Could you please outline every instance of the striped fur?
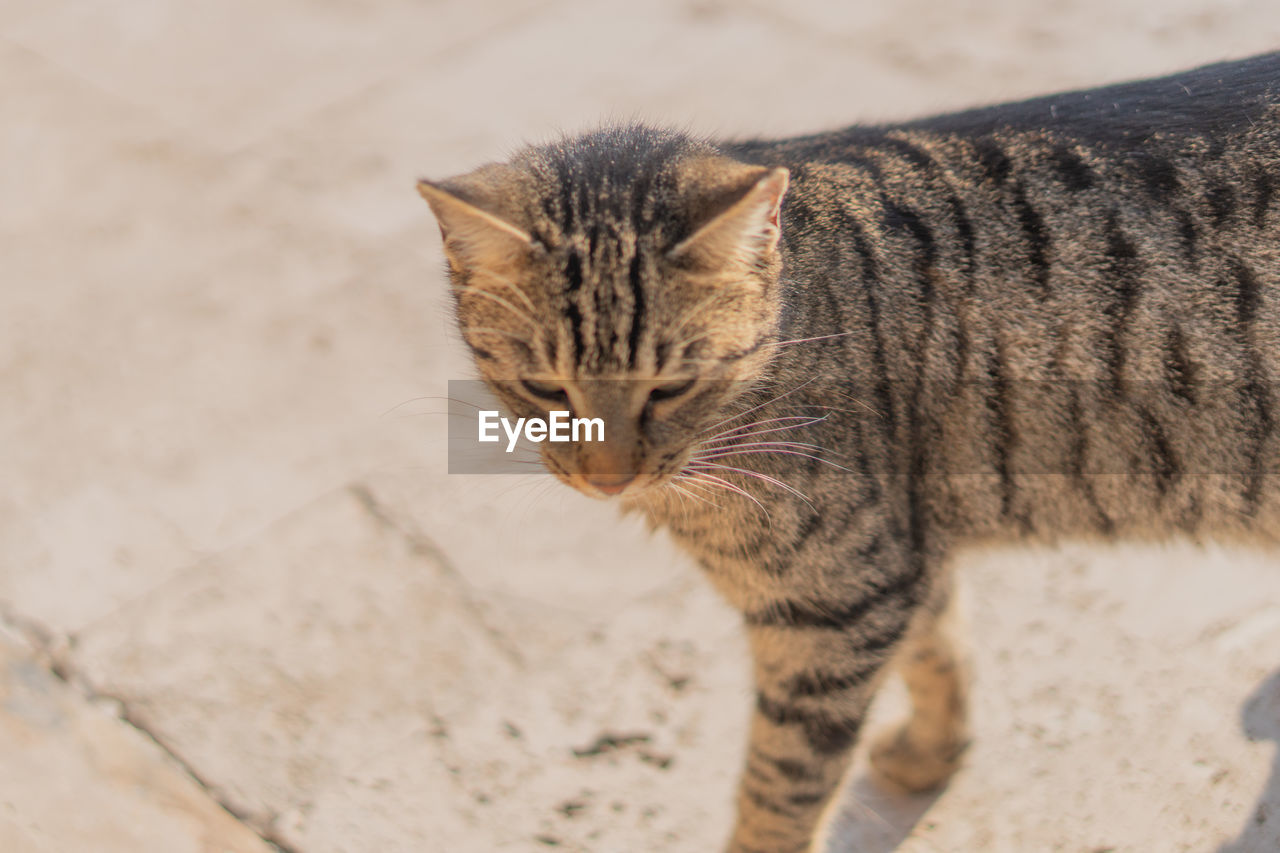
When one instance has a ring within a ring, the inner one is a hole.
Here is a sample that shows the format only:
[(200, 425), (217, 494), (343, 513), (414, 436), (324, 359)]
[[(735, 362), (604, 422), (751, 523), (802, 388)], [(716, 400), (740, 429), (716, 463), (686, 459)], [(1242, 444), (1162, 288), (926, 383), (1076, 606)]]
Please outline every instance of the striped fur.
[[(550, 383), (570, 406), (621, 422), (612, 463), (626, 468), (623, 503), (669, 529), (743, 615), (755, 662), (757, 698), (731, 851), (805, 850), (845, 767), (878, 678), (895, 658), (908, 678), (915, 716), (873, 745), (873, 761), (886, 778), (914, 790), (943, 783), (965, 745), (963, 656), (948, 642), (947, 556), (966, 544), (1080, 537), (1161, 539), (1176, 535), (1273, 541), (1280, 525), (1276, 470), (1280, 405), (1273, 381), (1280, 362), (1280, 53), (1169, 77), (890, 126), (853, 128), (796, 139), (711, 143), (639, 126), (616, 127), (523, 152), (510, 163), (423, 188), (445, 232), (463, 332), (484, 375), (522, 415), (550, 405), (517, 387), (523, 377)], [(574, 486), (594, 494), (593, 462), (573, 447), (546, 451), (548, 467)], [(672, 250), (713, 225), (721, 233), (690, 260)], [(696, 384), (669, 401), (653, 391), (690, 376)], [(777, 237), (771, 225), (778, 184), (786, 186)], [(588, 386), (597, 379), (623, 380), (596, 394)], [(495, 217), (504, 228), (474, 224), (478, 214)]]

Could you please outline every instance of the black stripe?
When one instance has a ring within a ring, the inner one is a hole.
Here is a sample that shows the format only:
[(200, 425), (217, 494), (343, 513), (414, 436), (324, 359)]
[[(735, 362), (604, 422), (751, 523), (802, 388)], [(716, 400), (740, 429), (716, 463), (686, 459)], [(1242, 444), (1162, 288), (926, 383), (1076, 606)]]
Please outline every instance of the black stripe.
[(932, 267), (936, 255), (935, 240), (933, 233), (924, 223), (919, 215), (909, 207), (899, 204), (883, 193), (880, 197), (882, 209), (882, 223), (885, 228), (898, 232), (908, 232), (921, 246), (921, 257), (917, 262), (917, 271), (925, 281), (921, 282), (923, 288), (931, 288), (932, 284), (923, 273)]
[(566, 262), (565, 277), (567, 285), (566, 292), (570, 294), (576, 294), (582, 285), (583, 281), (582, 259), (577, 251), (571, 251)]
[(800, 726), (811, 748), (818, 754), (830, 754), (844, 751), (851, 745), (861, 722), (861, 718), (834, 718), (822, 712), (813, 712), (776, 702), (761, 693), (757, 697), (757, 711), (774, 726)]
[(744, 622), (750, 626), (844, 631), (864, 618), (877, 607), (891, 600), (906, 598), (910, 600), (924, 574), (923, 565), (913, 562), (909, 571), (898, 577), (871, 586), (855, 601), (834, 605), (825, 605), (814, 602), (785, 599), (774, 602), (769, 607), (744, 614)]
[(1060, 179), (1068, 190), (1075, 192), (1086, 190), (1092, 187), (1094, 183), (1093, 171), (1085, 161), (1075, 151), (1064, 145), (1054, 146), (1049, 158), (1056, 168)]
[(1120, 226), (1117, 213), (1113, 211), (1108, 214), (1105, 229), (1106, 247), (1105, 252), (1108, 262), (1108, 274), (1104, 284), (1113, 294), (1113, 304), (1107, 308), (1114, 318), (1109, 344), (1110, 350), (1110, 371), (1117, 392), (1123, 385), (1126, 351), (1123, 339), (1140, 291), (1136, 248)]
[(1273, 196), (1273, 188), (1271, 180), (1265, 166), (1259, 166), (1254, 174), (1253, 187), (1254, 194), (1253, 215), (1255, 227), (1261, 227), (1265, 224)]
[(798, 807), (809, 807), (823, 803), (827, 799), (831, 792), (829, 790), (817, 793), (794, 793), (789, 795), (787, 799), (789, 803)]
[(576, 364), (581, 364), (585, 355), (585, 347), (583, 331), (583, 318), (576, 301), (570, 299), (567, 303), (564, 312), (570, 327), (572, 342), (571, 360)]
[(1178, 232), (1188, 261), (1194, 266), (1196, 259), (1198, 232), (1194, 219), (1188, 211), (1180, 208), (1176, 210), (1178, 222)]
[(745, 776), (755, 779), (767, 785), (771, 785), (776, 781), (753, 763), (748, 762), (744, 771)]
[(1170, 392), (1192, 406), (1197, 404), (1197, 395), (1195, 381), (1195, 367), (1191, 362), (1185, 339), (1179, 326), (1175, 325), (1167, 337), (1165, 365), (1169, 379)]
[(1074, 482), (1096, 514), (1099, 530), (1106, 536), (1113, 535), (1115, 528), (1114, 522), (1102, 507), (1089, 475), (1085, 473), (1085, 460), (1088, 451), (1087, 430), (1078, 384), (1072, 382), (1069, 409), (1072, 439), (1071, 474)]
[(1132, 156), (1131, 167), (1142, 183), (1147, 192), (1157, 201), (1166, 202), (1178, 192), (1180, 183), (1175, 162), (1170, 158), (1139, 151)]
[(1234, 188), (1226, 182), (1220, 179), (1214, 179), (1205, 196), (1215, 227), (1221, 228), (1234, 211), (1236, 204), (1236, 194)]
[(935, 326), (935, 289), (933, 283), (935, 256), (934, 236), (914, 211), (904, 207), (887, 207), (912, 233), (921, 246), (921, 255), (916, 264), (924, 315), (919, 336), (914, 347), (914, 356), (918, 360), (914, 372), (916, 377), (907, 406), (909, 414), (910, 454), (907, 483), (910, 536), (909, 553), (913, 559), (921, 559), (924, 540), (924, 497), (926, 464), (924, 432), (925, 420), (921, 412), (927, 372), (928, 344)]
[(872, 343), (872, 367), (874, 371), (874, 384), (878, 407), (887, 433), (892, 434), (895, 430), (895, 419), (889, 374), (887, 364), (887, 347), (881, 324), (881, 312), (877, 294), (880, 287), (878, 267), (867, 241), (862, 225), (850, 211), (840, 208), (841, 224), (850, 236), (861, 264), (863, 287), (867, 310), (867, 323)]
[(629, 267), (629, 281), (632, 297), (632, 308), (628, 363), (632, 369), (636, 368), (641, 334), (646, 306), (641, 271), (641, 263), (638, 251), (632, 256)]
[(1257, 280), (1251, 269), (1238, 258), (1231, 258), (1231, 264), (1232, 274), (1236, 281), (1235, 296), (1235, 303), (1238, 319), (1241, 324), (1248, 325), (1256, 319), (1261, 302), (1261, 291)]
[[(828, 324), (821, 329), (813, 328), (805, 337), (815, 336), (819, 333), (826, 334), (835, 334), (840, 332), (844, 325), (843, 319), (844, 309), (843, 305), (834, 292), (833, 282), (828, 278), (818, 278), (812, 282), (811, 286), (819, 288), (827, 304), (827, 316)], [(831, 344), (840, 345), (839, 339), (829, 339), (820, 343), (824, 345)]]
[(1035, 283), (1043, 300), (1050, 295), (1050, 264), (1048, 258), (1050, 242), (1043, 219), (1027, 199), (1025, 187), (1020, 181), (1016, 186), (1013, 201), (1020, 226), (1027, 244), (1028, 260)]
[(558, 161), (553, 165), (557, 172), (557, 183), (560, 191), (559, 196), (559, 211), (563, 233), (567, 234), (573, 229), (575, 208), (573, 197), (574, 180), (568, 161)]
[(752, 756), (771, 767), (786, 780), (793, 782), (818, 781), (823, 778), (821, 772), (811, 768), (803, 762), (787, 758), (777, 758), (764, 753), (757, 748), (752, 747)]
[(998, 142), (993, 137), (982, 137), (973, 141), (974, 150), (978, 160), (986, 172), (987, 176), (998, 184), (1002, 184), (1009, 174), (1012, 168), (1011, 162)]
[(772, 801), (763, 794), (755, 790), (744, 781), (740, 789), (748, 800), (759, 809), (791, 819), (797, 818), (796, 812)]
[(1145, 435), (1149, 439), (1154, 451), (1154, 463), (1155, 485), (1161, 497), (1166, 496), (1170, 487), (1180, 474), (1181, 469), (1163, 427), (1151, 411), (1144, 406), (1139, 406), (1138, 414), (1145, 428)]
[(1255, 515), (1260, 504), (1263, 480), (1265, 473), (1265, 448), (1275, 426), (1265, 364), (1254, 338), (1253, 325), (1259, 312), (1262, 296), (1258, 280), (1251, 269), (1238, 258), (1231, 258), (1231, 268), (1237, 285), (1235, 300), (1237, 314), (1242, 329), (1240, 335), (1241, 341), (1246, 350), (1249, 364), (1247, 378), (1240, 391), (1242, 410), (1252, 409), (1256, 425), (1250, 428), (1251, 445), (1248, 477), (1243, 495), (1246, 515)]
[[(1251, 448), (1247, 484), (1243, 495), (1245, 502), (1245, 514), (1252, 516), (1256, 513), (1261, 501), (1261, 489), (1265, 473), (1264, 454), (1267, 438), (1271, 432), (1273, 424), (1269, 398), (1266, 386), (1251, 376), (1242, 389), (1242, 406), (1253, 408), (1258, 427), (1251, 430)], [(1256, 373), (1251, 369), (1250, 374)]]
[[(914, 266), (919, 292), (919, 299), (926, 315), (914, 354), (919, 360), (919, 370), (915, 371), (920, 378), (916, 388), (917, 395), (923, 378), (924, 352), (922, 345), (928, 338), (932, 330), (932, 311), (935, 294), (934, 271), (936, 256), (935, 238), (932, 231), (915, 211), (908, 207), (899, 204), (882, 194), (880, 200), (882, 208), (882, 224), (888, 230), (900, 233), (908, 232), (920, 246), (919, 254), (916, 258)], [(916, 409), (913, 401), (908, 410), (914, 413)]]
[(972, 224), (968, 217), (965, 206), (959, 197), (952, 189), (947, 179), (947, 170), (936, 161), (928, 151), (918, 145), (901, 138), (885, 137), (883, 144), (922, 169), (941, 186), (945, 193), (947, 203), (951, 210), (952, 218), (958, 234), (966, 262), (966, 273), (971, 279), (976, 261), (976, 240)]
[(813, 751), (820, 755), (830, 755), (844, 752), (850, 748), (861, 724), (861, 719), (845, 721), (821, 721), (811, 726), (806, 726), (804, 731), (808, 744)]
[(876, 659), (844, 673), (802, 673), (792, 677), (784, 687), (792, 700), (803, 697), (820, 697), (844, 691), (852, 687), (865, 684), (884, 664), (884, 660)]
[(793, 552), (799, 552), (815, 534), (823, 528), (826, 514), (816, 511), (811, 511), (808, 516), (792, 537), (791, 548)]
[(988, 376), (991, 382), (991, 391), (988, 400), (988, 408), (991, 414), (995, 441), (993, 445), (993, 462), (1001, 484), (1001, 517), (1007, 521), (1013, 518), (1013, 507), (1016, 488), (1011, 467), (1011, 457), (1015, 440), (1014, 418), (1010, 401), (1011, 390), (1005, 374), (1005, 349), (1002, 341), (997, 340), (995, 350), (990, 355), (988, 362)]

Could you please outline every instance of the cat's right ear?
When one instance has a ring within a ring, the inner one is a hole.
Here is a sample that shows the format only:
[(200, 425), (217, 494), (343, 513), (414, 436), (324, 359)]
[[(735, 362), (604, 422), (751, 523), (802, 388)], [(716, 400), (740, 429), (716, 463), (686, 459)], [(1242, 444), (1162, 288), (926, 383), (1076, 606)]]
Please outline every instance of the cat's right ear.
[(773, 256), (780, 237), (780, 207), (789, 182), (789, 171), (782, 167), (771, 168), (748, 165), (720, 158), (699, 162), (690, 182), (694, 205), (703, 209), (694, 215), (704, 220), (691, 235), (675, 246), (668, 255), (675, 259), (686, 259), (713, 267), (740, 265), (755, 268)]
[(445, 253), (452, 263), (463, 269), (505, 268), (526, 257), (536, 244), (529, 233), (511, 222), (501, 211), (501, 185), (503, 176), (497, 172), (504, 167), (494, 166), (484, 168), (463, 176), (439, 182), (420, 180), (416, 188), (430, 206), (440, 227)]

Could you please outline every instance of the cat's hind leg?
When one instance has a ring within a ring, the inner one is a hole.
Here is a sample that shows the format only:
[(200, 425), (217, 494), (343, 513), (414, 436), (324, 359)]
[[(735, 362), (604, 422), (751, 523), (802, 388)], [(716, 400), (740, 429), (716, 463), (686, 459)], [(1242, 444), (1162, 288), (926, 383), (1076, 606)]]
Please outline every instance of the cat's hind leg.
[(906, 684), (911, 702), (910, 718), (876, 737), (872, 742), (870, 760), (876, 776), (890, 787), (915, 792), (931, 790), (945, 784), (958, 768), (969, 741), (968, 718), (969, 663), (963, 636), (962, 608), (957, 602), (951, 578), (940, 580), (932, 601), (920, 610), (893, 663)]

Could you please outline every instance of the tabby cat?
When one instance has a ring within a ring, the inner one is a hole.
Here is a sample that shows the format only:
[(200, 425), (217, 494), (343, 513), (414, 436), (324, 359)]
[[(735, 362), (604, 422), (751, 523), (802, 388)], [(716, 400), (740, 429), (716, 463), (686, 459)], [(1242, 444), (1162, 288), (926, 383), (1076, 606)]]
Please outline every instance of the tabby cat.
[(891, 661), (906, 679), (913, 707), (909, 721), (871, 743), (872, 768), (890, 783), (915, 791), (939, 786), (955, 771), (967, 743), (965, 661), (950, 639), (948, 560), (962, 545), (1081, 537), (1162, 539), (1177, 535), (1270, 541), (1280, 529), (1280, 494), (1275, 480), (1280, 418), (1271, 384), (1280, 360), (1280, 62), (1280, 52), (1167, 77), (897, 124), (862, 126), (790, 139), (716, 142), (638, 124), (615, 126), (521, 151), (511, 161), (420, 187), (441, 225), (460, 329), (483, 377), (515, 415), (538, 416), (557, 409), (606, 420), (606, 441), (541, 445), (544, 466), (574, 488), (645, 514), (679, 541), (744, 619), (753, 656), (756, 699), (730, 852), (773, 853), (818, 847), (823, 811), (841, 781), (871, 696)]

